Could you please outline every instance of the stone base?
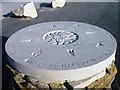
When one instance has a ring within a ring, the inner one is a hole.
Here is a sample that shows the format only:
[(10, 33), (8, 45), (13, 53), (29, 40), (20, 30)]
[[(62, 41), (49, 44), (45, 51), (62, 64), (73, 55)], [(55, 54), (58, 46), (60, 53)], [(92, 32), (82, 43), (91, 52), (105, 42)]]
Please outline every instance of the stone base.
[(106, 68), (106, 72), (105, 76), (93, 82), (89, 85), (86, 87), (91, 88), (111, 88), (111, 84), (117, 72), (117, 71), (116, 67), (114, 63), (113, 63), (108, 67)]
[[(114, 63), (112, 63), (108, 68), (107, 66), (105, 73), (102, 73), (94, 76), (88, 79), (84, 80), (83, 79), (81, 83), (81, 79), (80, 81), (74, 81), (72, 82), (66, 81), (62, 83), (46, 83), (38, 81), (35, 79), (31, 77), (25, 75), (21, 73), (20, 73), (12, 68), (8, 65), (6, 65), (9, 69), (11, 73), (12, 71), (12, 75), (11, 76), (19, 88), (25, 89), (26, 90), (27, 88), (32, 89), (34, 88), (37, 89), (49, 90), (49, 88), (53, 88), (51, 89), (54, 90), (56, 88), (62, 89), (65, 88), (63, 89), (67, 88), (68, 90), (71, 89), (73, 90), (75, 88), (83, 88), (83, 86), (80, 85), (82, 84), (84, 85), (84, 88), (90, 88), (88, 89), (93, 88), (111, 88), (111, 84), (117, 72), (117, 71), (116, 67)], [(92, 83), (86, 86), (86, 85), (82, 83), (85, 83), (96, 77), (100, 77), (98, 76), (104, 74), (102, 75), (105, 75), (100, 78), (94, 81), (92, 81)], [(13, 83), (13, 86), (14, 87), (17, 87), (15, 86), (14, 85)], [(77, 86), (76, 84), (77, 82)]]

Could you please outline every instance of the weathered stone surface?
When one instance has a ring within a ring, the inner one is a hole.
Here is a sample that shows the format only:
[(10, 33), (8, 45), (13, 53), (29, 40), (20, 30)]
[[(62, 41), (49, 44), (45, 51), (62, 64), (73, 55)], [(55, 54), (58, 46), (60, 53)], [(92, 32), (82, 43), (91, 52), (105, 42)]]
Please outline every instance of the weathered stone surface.
[[(115, 53), (117, 45), (117, 44), (114, 37), (108, 32), (101, 28), (91, 25), (83, 23), (76, 22), (62, 21), (55, 21), (57, 22), (52, 22), (42, 23), (30, 26), (22, 29), (11, 36), (6, 43), (5, 47), (6, 51), (10, 58), (8, 58), (10, 62), (11, 65), (17, 70), (27, 75), (35, 78), (39, 81), (52, 83), (57, 82), (63, 82), (64, 80), (71, 81), (82, 80), (93, 76), (103, 71), (106, 67), (110, 65), (113, 60), (115, 60)], [(63, 42), (69, 42), (67, 43), (63, 44), (65, 43)]]
[(65, 0), (56, 0), (52, 1), (52, 7), (55, 8), (59, 8), (64, 7), (65, 3)]
[(25, 17), (23, 16), (27, 17), (36, 18), (38, 15), (35, 7), (33, 2), (31, 2), (24, 5), (22, 5), (17, 9), (16, 9), (13, 11), (11, 12), (16, 16)]

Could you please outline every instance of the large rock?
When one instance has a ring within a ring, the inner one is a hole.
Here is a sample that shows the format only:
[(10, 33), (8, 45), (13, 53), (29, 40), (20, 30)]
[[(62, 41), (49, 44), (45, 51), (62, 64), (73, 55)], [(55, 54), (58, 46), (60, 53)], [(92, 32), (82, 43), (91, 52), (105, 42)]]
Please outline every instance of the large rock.
[(23, 8), (24, 8), (24, 14), (23, 12), (24, 16), (28, 16), (34, 18), (36, 18), (38, 16), (37, 13), (36, 9), (33, 2), (29, 2), (31, 3), (27, 3)]
[(56, 0), (52, 1), (52, 7), (55, 8), (60, 8), (64, 7), (65, 3), (65, 0)]
[(18, 16), (22, 17), (23, 16), (27, 17), (36, 18), (38, 15), (35, 7), (33, 2), (29, 2), (31, 3), (28, 3), (24, 5), (22, 5), (17, 9), (11, 12), (16, 16)]

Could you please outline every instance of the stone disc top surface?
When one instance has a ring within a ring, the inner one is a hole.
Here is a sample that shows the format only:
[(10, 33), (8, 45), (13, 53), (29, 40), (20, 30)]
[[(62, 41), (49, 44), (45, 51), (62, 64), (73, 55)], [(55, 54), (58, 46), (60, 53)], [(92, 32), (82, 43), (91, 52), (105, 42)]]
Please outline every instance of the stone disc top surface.
[(87, 67), (101, 62), (108, 58), (115, 52), (116, 48), (117, 47), (115, 38), (108, 32), (103, 29), (96, 26), (91, 25), (83, 23), (66, 21), (57, 21), (55, 22), (51, 22), (41, 23), (34, 25), (29, 26), (20, 30), (12, 35), (8, 40), (6, 44), (6, 51), (10, 58), (12, 58), (14, 61), (27, 66), (34, 67), (41, 69), (52, 70), (68, 70)]

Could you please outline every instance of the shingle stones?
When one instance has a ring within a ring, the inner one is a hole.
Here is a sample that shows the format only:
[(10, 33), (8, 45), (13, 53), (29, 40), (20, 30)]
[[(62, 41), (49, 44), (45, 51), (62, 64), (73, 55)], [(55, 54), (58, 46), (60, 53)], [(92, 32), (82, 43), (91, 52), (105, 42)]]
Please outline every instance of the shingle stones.
[(24, 5), (22, 5), (17, 9), (13, 10), (12, 12), (15, 16), (22, 17), (27, 17), (36, 18), (38, 16), (35, 6), (33, 2), (30, 2)]
[(65, 0), (56, 0), (52, 1), (52, 7), (55, 8), (60, 8), (64, 7), (65, 3)]

